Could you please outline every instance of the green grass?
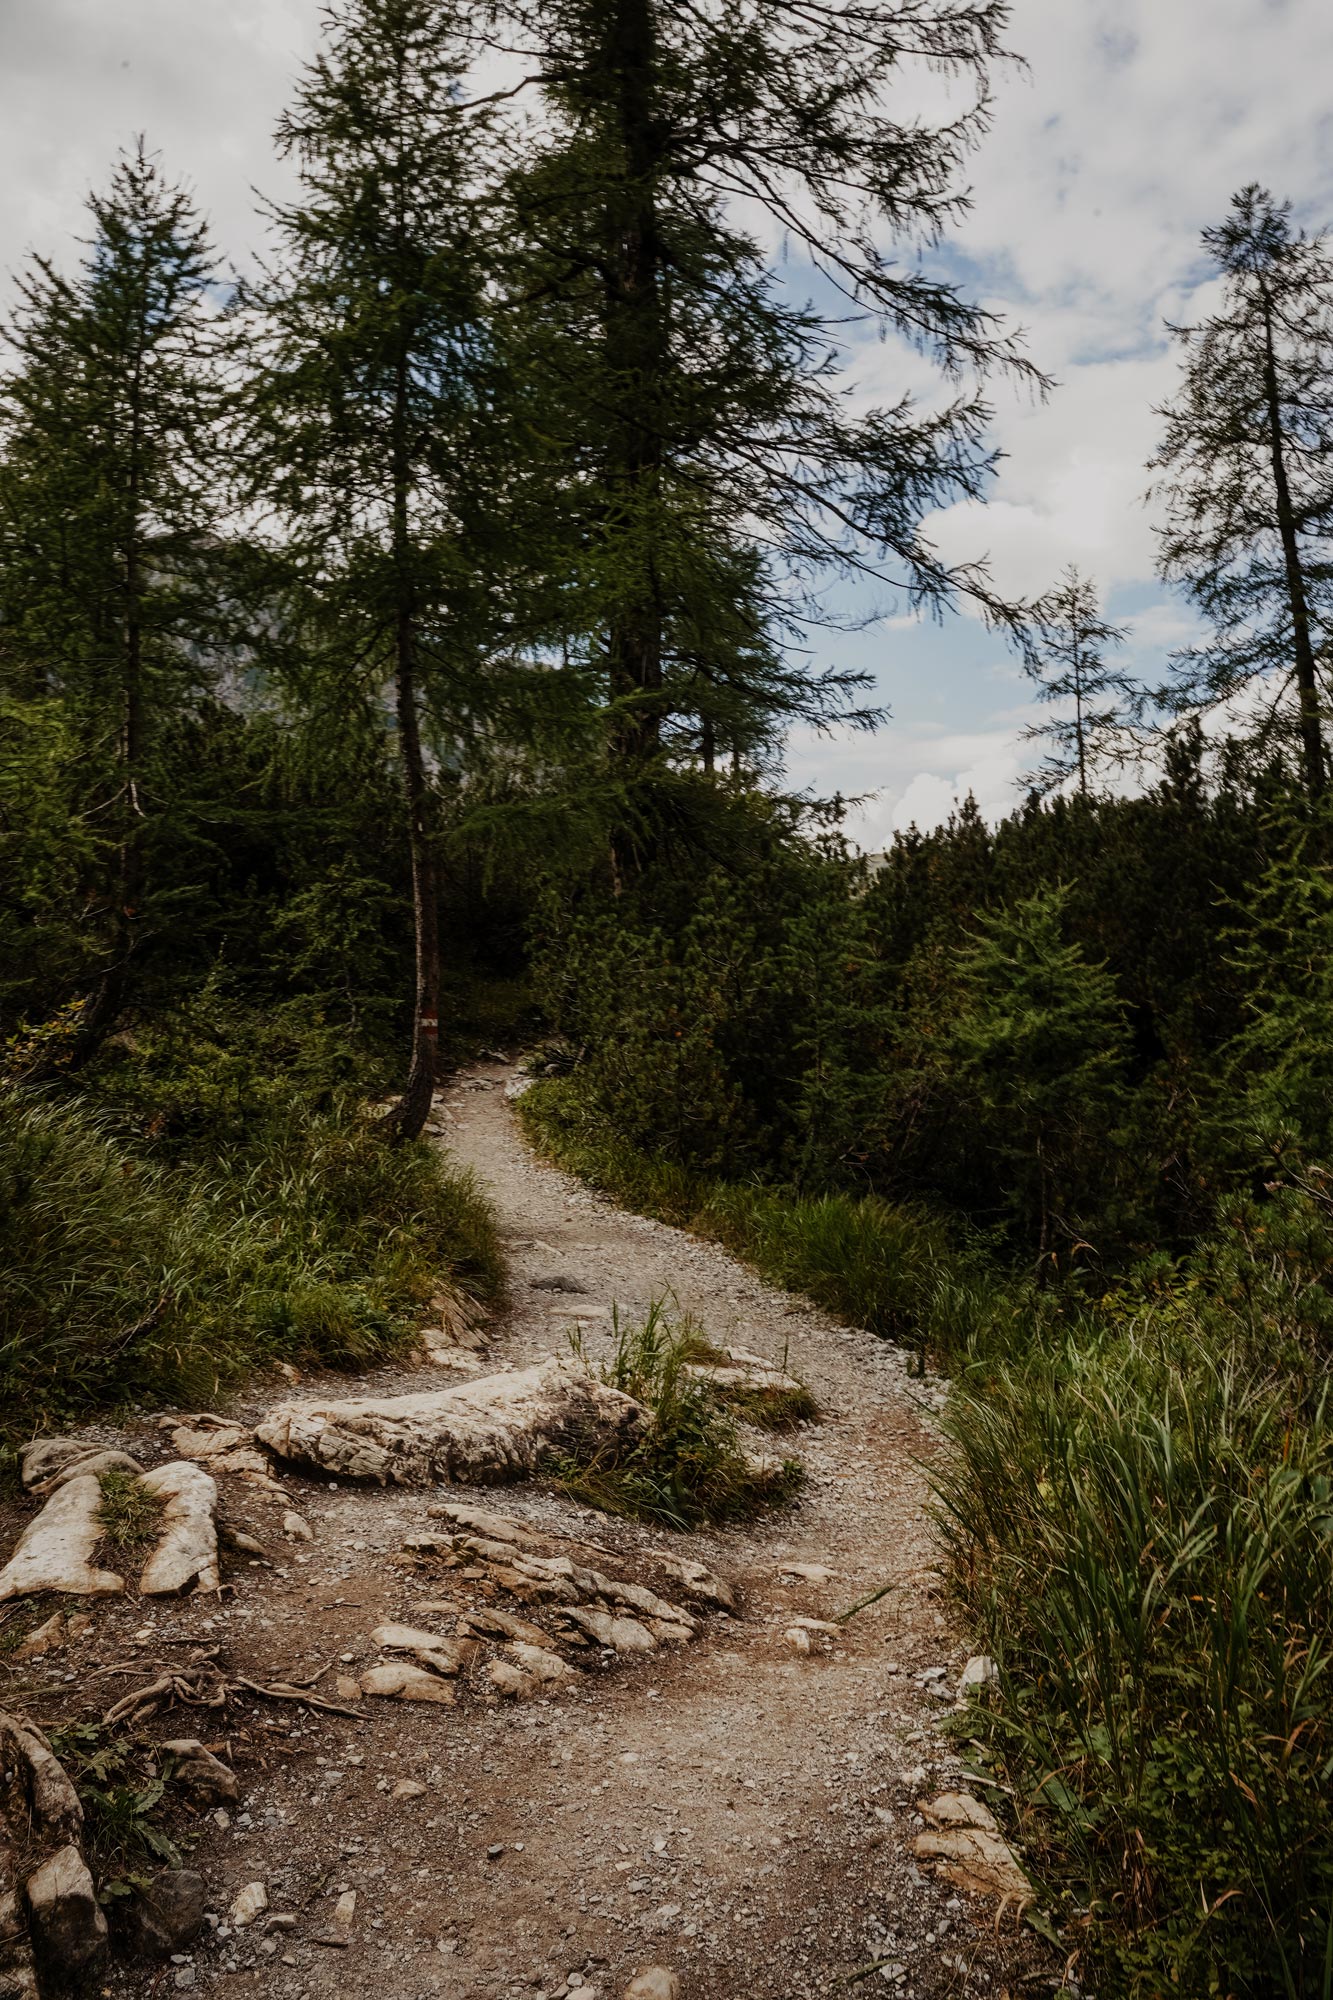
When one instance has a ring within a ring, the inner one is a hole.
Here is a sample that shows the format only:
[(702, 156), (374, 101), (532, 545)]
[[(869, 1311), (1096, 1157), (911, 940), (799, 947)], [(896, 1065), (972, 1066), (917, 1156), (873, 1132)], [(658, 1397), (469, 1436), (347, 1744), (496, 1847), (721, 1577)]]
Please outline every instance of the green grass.
[(715, 1353), (690, 1317), (673, 1318), (664, 1300), (654, 1300), (641, 1324), (628, 1325), (615, 1318), (615, 1352), (601, 1379), (647, 1405), (652, 1417), (646, 1434), (627, 1456), (561, 1460), (551, 1469), (568, 1493), (603, 1510), (683, 1530), (706, 1524), (746, 1519), (793, 1496), (802, 1481), (801, 1467), (789, 1459), (760, 1467), (745, 1449), (734, 1419), (708, 1382), (689, 1373), (689, 1363)]
[(973, 1720), (982, 1766), (1016, 1802), (1022, 1837), (1096, 1989), (1146, 2000), (1159, 1994), (1327, 1997), (1333, 1989), (1333, 1839), (1326, 1800), (1333, 1769), (1333, 1427), (1325, 1393), (1259, 1359), (1241, 1337), (1225, 1345), (1177, 1298), (1129, 1316), (1083, 1314), (1063, 1342), (993, 1372), (984, 1393), (956, 1396), (947, 1420), (954, 1453), (939, 1488), (950, 1575), (1002, 1669), (997, 1699)]
[(137, 1475), (124, 1471), (111, 1470), (99, 1474), (101, 1493), (100, 1521), (106, 1540), (116, 1552), (129, 1556), (139, 1555), (157, 1538), (165, 1503), (157, 1496), (144, 1488)]
[(251, 1367), (277, 1360), (355, 1368), (391, 1352), (411, 1336), (425, 1300), (446, 1286), (488, 1303), (503, 1290), (503, 1263), (489, 1207), (469, 1175), (446, 1168), (429, 1145), (388, 1148), (351, 1095), (335, 1096), (319, 1109), (297, 1096), (269, 1106), (246, 1138), (156, 1160), (106, 1112), (9, 1092), (0, 1094), (0, 1426), (15, 1436), (95, 1406), (135, 1399), (203, 1397)]
[(803, 1294), (853, 1324), (916, 1346), (932, 1338), (931, 1303), (942, 1281), (957, 1281), (958, 1261), (940, 1224), (922, 1212), (871, 1196), (831, 1195), (801, 1198), (781, 1188), (709, 1181), (671, 1163), (641, 1156), (580, 1104), (576, 1080), (555, 1079), (538, 1083), (519, 1100), (520, 1116), (533, 1142), (560, 1165), (610, 1193), (626, 1205), (722, 1243), (774, 1283)]

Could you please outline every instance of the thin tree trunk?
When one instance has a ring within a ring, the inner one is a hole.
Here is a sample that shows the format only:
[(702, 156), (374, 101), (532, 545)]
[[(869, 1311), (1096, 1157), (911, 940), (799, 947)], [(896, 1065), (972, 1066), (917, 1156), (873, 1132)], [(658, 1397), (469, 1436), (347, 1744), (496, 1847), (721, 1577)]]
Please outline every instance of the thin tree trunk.
[(415, 1009), (411, 1063), (403, 1096), (384, 1122), (394, 1141), (419, 1137), (430, 1112), (438, 1075), (438, 1035), (441, 986), (438, 905), (438, 872), (431, 827), (431, 799), (422, 756), (412, 645), (412, 613), (403, 608), (399, 614), (396, 635), (396, 700), (399, 743), (408, 814), (413, 893), (415, 950)]
[(1300, 704), (1300, 726), (1307, 791), (1312, 799), (1321, 796), (1326, 786), (1327, 769), (1320, 717), (1316, 665), (1311, 637), (1309, 611), (1284, 451), (1279, 388), (1272, 321), (1272, 305), (1266, 289), (1263, 296), (1265, 346), (1264, 379), (1270, 430), (1270, 449), (1289, 606), (1292, 619), (1295, 672)]
[(143, 414), (143, 338), (134, 357), (129, 396), (130, 458), (123, 558), (122, 673), (117, 749), (120, 785), (117, 804), (120, 827), (111, 900), (110, 958), (95, 987), (80, 1009), (71, 1035), (33, 1074), (38, 1077), (50, 1069), (71, 1075), (95, 1056), (121, 1014), (129, 982), (129, 968), (136, 946), (144, 879), (142, 840), (144, 813), (140, 792), (144, 730), (143, 658), (143, 565), (141, 549)]
[(400, 350), (395, 393), (393, 463), (393, 533), (397, 589), (394, 641), (395, 698), (399, 748), (407, 813), (413, 889), (415, 956), (415, 1008), (410, 1069), (402, 1097), (383, 1122), (386, 1133), (394, 1142), (418, 1138), (429, 1116), (437, 1080), (440, 988), (438, 873), (433, 836), (431, 796), (422, 753), (415, 670), (414, 624), (415, 608), (409, 561), (408, 503), (410, 476), (407, 441), (408, 399), (406, 346)]
[[(610, 692), (617, 706), (610, 748), (631, 786), (651, 768), (660, 747), (663, 676), (663, 610), (655, 560), (645, 553), (644, 519), (655, 503), (662, 465), (661, 385), (668, 355), (661, 289), (662, 252), (653, 192), (662, 152), (655, 96), (656, 41), (651, 0), (614, 0), (605, 58), (613, 81), (623, 179), (608, 205), (609, 277), (606, 292), (606, 351), (618, 414), (609, 439), (608, 470), (613, 518), (617, 510), (633, 546), (632, 562), (638, 567), (626, 602), (611, 621), (607, 639)], [(632, 868), (635, 858), (617, 841), (619, 868)]]

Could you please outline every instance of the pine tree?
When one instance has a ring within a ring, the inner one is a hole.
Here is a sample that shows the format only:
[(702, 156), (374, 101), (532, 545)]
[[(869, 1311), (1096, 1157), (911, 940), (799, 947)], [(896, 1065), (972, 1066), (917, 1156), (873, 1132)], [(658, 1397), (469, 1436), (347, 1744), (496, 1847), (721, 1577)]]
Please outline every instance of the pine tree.
[(1321, 794), (1328, 780), (1324, 728), (1333, 622), (1333, 265), (1325, 241), (1292, 228), (1290, 207), (1253, 184), (1234, 196), (1229, 219), (1202, 238), (1224, 283), (1222, 309), (1200, 325), (1173, 329), (1184, 353), (1180, 395), (1161, 412), (1167, 428), (1155, 464), (1167, 510), (1160, 555), (1163, 577), (1180, 582), (1215, 629), (1214, 638), (1179, 656), (1172, 698), (1177, 708), (1200, 710), (1254, 689), (1267, 706), (1256, 719), (1259, 738), (1295, 733), (1309, 796)]
[(215, 676), (221, 627), (215, 576), (217, 501), (210, 470), (221, 404), (220, 347), (207, 234), (185, 189), (169, 182), (142, 142), (118, 163), (106, 193), (89, 197), (93, 231), (81, 271), (69, 278), (40, 256), (19, 279), (19, 307), (4, 334), (13, 360), (0, 388), (0, 678), (11, 698), (59, 700), (87, 769), (86, 821), (108, 863), (88, 886), (101, 918), (101, 972), (93, 991), (72, 1017), (60, 1059), (71, 1068), (93, 1052), (123, 1004), (131, 961), (150, 923), (149, 853), (170, 775), (160, 764), (165, 732), (206, 691)]
[[(632, 0), (493, 0), (493, 36), (523, 53), (544, 101), (534, 160), (513, 179), (518, 234), (529, 256), (532, 363), (548, 384), (550, 426), (568, 465), (566, 514), (579, 535), (571, 618), (605, 687), (613, 764), (631, 797), (660, 783), (679, 743), (697, 743), (706, 764), (718, 742), (779, 731), (787, 722), (876, 721), (858, 674), (817, 671), (788, 640), (831, 574), (872, 576), (911, 603), (937, 609), (965, 589), (998, 621), (1011, 618), (978, 568), (949, 569), (920, 533), (930, 509), (982, 491), (992, 458), (983, 441), (987, 412), (974, 389), (929, 412), (907, 398), (859, 415), (837, 378), (848, 319), (907, 340), (955, 377), (1022, 365), (989, 316), (912, 261), (895, 262), (885, 243), (931, 244), (965, 207), (958, 170), (985, 123), (985, 73), (999, 52), (1000, 4), (805, 5), (805, 0), (731, 0), (707, 10)], [(939, 131), (886, 106), (917, 62), (974, 82), (977, 102)], [(814, 270), (824, 304), (804, 306), (778, 279), (745, 216), (762, 216)]]
[(1128, 722), (1128, 706), (1137, 691), (1131, 677), (1107, 663), (1105, 649), (1124, 644), (1126, 630), (1103, 619), (1095, 586), (1070, 565), (1060, 583), (1035, 606), (1036, 652), (1026, 666), (1042, 702), (1072, 704), (1072, 712), (1024, 731), (1024, 740), (1046, 740), (1053, 749), (1029, 781), (1038, 792), (1049, 792), (1076, 775), (1079, 795), (1088, 796), (1089, 774)]
[(967, 1124), (969, 1145), (982, 1148), (994, 1160), (996, 1184), (1011, 1215), (1036, 1237), (1039, 1268), (1062, 1247), (1071, 1247), (1091, 1224), (1090, 1210), (1105, 1199), (1104, 1179), (1110, 1129), (1124, 1101), (1124, 1068), (1129, 1045), (1124, 1015), (1112, 976), (1062, 936), (1070, 891), (1048, 886), (1008, 907), (981, 916), (972, 940), (953, 952), (958, 991), (951, 1018), (933, 1023), (927, 1046), (948, 1095)]
[(460, 106), (457, 20), (447, 0), (341, 0), (324, 14), (325, 41), (278, 130), (278, 143), (300, 166), (299, 199), (273, 210), (281, 256), (249, 297), (259, 355), (249, 439), (252, 492), (274, 505), (278, 548), (295, 583), (285, 616), (300, 625), (299, 694), (307, 713), (358, 720), (393, 747), (399, 765), (412, 873), (415, 934), (415, 1011), (410, 1068), (403, 1097), (386, 1122), (392, 1137), (416, 1136), (428, 1115), (436, 1079), (440, 986), (439, 774), (486, 698), (480, 675), (492, 619), (495, 552), (487, 543), (487, 493), (501, 482), (501, 441), (494, 420), (496, 365), (485, 292), (496, 246), (478, 190), (478, 152), (485, 124)]

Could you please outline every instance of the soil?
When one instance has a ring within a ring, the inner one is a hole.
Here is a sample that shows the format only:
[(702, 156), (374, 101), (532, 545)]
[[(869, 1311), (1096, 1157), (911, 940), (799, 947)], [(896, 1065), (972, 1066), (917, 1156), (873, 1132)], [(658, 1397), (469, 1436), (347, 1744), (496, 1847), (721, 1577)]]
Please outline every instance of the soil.
[[(595, 1544), (597, 1566), (673, 1595), (656, 1554), (693, 1556), (737, 1587), (739, 1616), (708, 1616), (696, 1643), (632, 1661), (599, 1656), (554, 1698), (505, 1704), (474, 1678), (453, 1709), (366, 1699), (348, 1716), (243, 1695), (219, 1713), (173, 1704), (139, 1730), (160, 1739), (194, 1734), (233, 1759), (244, 1793), (238, 1806), (196, 1815), (190, 1861), (209, 1883), (210, 1928), (167, 1965), (117, 1965), (88, 1990), (134, 1997), (215, 1988), (238, 2000), (617, 2000), (638, 1969), (658, 1964), (679, 1974), (682, 2000), (785, 2000), (887, 1988), (909, 2000), (1057, 1983), (1013, 1918), (936, 1880), (912, 1855), (917, 1799), (958, 1785), (960, 1766), (942, 1727), (970, 1649), (936, 1589), (928, 1481), (944, 1384), (914, 1375), (906, 1354), (764, 1283), (719, 1248), (622, 1210), (529, 1152), (503, 1091), (514, 1072), (496, 1062), (465, 1073), (439, 1099), (435, 1123), (454, 1158), (472, 1167), (496, 1204), (511, 1268), (512, 1309), (487, 1331), (487, 1366), (519, 1365), (564, 1348), (576, 1326), (594, 1362), (610, 1349), (613, 1311), (631, 1317), (668, 1293), (718, 1342), (781, 1360), (814, 1392), (820, 1414), (783, 1444), (807, 1469), (798, 1501), (746, 1527), (682, 1537), (597, 1514), (544, 1485), (448, 1491), (535, 1527)], [(481, 1602), (486, 1579), (402, 1552), (439, 1493), (325, 1484), (279, 1468), (280, 1498), (238, 1475), (219, 1475), (225, 1520), (259, 1538), (273, 1560), (229, 1556), (221, 1599), (97, 1601), (90, 1634), (38, 1663), (0, 1667), (0, 1706), (23, 1707), (44, 1726), (99, 1716), (115, 1699), (206, 1647), (226, 1673), (296, 1683), (324, 1668), (317, 1691), (336, 1702), (335, 1679), (375, 1659), (369, 1632), (386, 1619), (453, 1627), (423, 1604)], [(797, 1615), (828, 1619), (888, 1585), (886, 1594), (801, 1658), (783, 1636)], [(128, 1428), (90, 1428), (88, 1435), (159, 1460), (173, 1455), (169, 1434), (150, 1415)], [(394, 1394), (446, 1386), (438, 1367), (398, 1368), (363, 1377), (355, 1393)], [(227, 1915), (237, 1891), (260, 1882), (282, 1926), (233, 1928)], [(350, 1945), (321, 1945), (338, 1895), (357, 1892)], [(258, 1388), (226, 1413), (249, 1419), (309, 1384)], [(788, 1562), (824, 1565), (828, 1581), (782, 1580)], [(284, 1510), (303, 1516), (313, 1539), (283, 1540)]]

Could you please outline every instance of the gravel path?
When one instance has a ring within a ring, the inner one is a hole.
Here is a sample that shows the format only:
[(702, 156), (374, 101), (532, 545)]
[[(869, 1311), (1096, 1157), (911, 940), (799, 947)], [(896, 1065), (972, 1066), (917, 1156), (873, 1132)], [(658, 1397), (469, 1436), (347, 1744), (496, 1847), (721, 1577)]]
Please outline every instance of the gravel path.
[[(967, 1651), (934, 1591), (924, 1466), (936, 1448), (929, 1419), (943, 1387), (911, 1377), (902, 1353), (763, 1283), (719, 1248), (621, 1210), (528, 1152), (503, 1091), (511, 1073), (496, 1063), (461, 1076), (440, 1102), (435, 1123), (453, 1156), (474, 1169), (496, 1203), (512, 1271), (513, 1310), (491, 1339), (491, 1365), (517, 1364), (563, 1347), (577, 1316), (594, 1357), (609, 1344), (612, 1308), (634, 1314), (668, 1291), (716, 1340), (786, 1361), (814, 1392), (821, 1414), (791, 1441), (809, 1476), (797, 1505), (746, 1529), (674, 1538), (594, 1514), (543, 1488), (490, 1489), (479, 1502), (596, 1541), (628, 1571), (651, 1546), (697, 1557), (739, 1586), (742, 1616), (710, 1619), (697, 1644), (585, 1675), (560, 1699), (507, 1706), (468, 1697), (454, 1710), (379, 1703), (358, 1719), (267, 1710), (227, 1739), (246, 1790), (239, 1811), (206, 1820), (197, 1859), (221, 1922), (172, 1967), (112, 1974), (104, 1992), (145, 1997), (193, 1987), (276, 2000), (617, 2000), (639, 1968), (661, 1964), (680, 1975), (682, 2000), (782, 2000), (889, 1989), (906, 1999), (1006, 1991), (1031, 1963), (1012, 1927), (997, 1935), (992, 1905), (961, 1898), (913, 1862), (914, 1800), (955, 1780), (958, 1768), (938, 1730)], [(288, 1480), (285, 1493), (310, 1524), (313, 1540), (241, 1575), (229, 1602), (109, 1603), (99, 1610), (98, 1657), (156, 1663), (168, 1648), (215, 1644), (238, 1673), (295, 1678), (322, 1662), (370, 1659), (369, 1630), (382, 1619), (412, 1619), (439, 1590), (400, 1556), (404, 1533), (424, 1527), (428, 1495)], [(887, 1583), (890, 1593), (851, 1621), (830, 1649), (797, 1658), (782, 1636), (796, 1615), (827, 1618)], [(273, 1543), (276, 1503), (233, 1480), (223, 1492), (229, 1518)], [(235, 1931), (225, 1914), (238, 1889), (261, 1881), (282, 1927)], [(335, 1895), (358, 1892), (353, 1940), (346, 1950), (317, 1943)], [(366, 1394), (442, 1387), (439, 1371), (380, 1371), (367, 1380)], [(207, 1716), (173, 1711), (162, 1732), (210, 1734)], [(782, 1580), (790, 1562), (824, 1565), (827, 1582)], [(847, 1980), (873, 1961), (887, 1961), (860, 1985)], [(551, 1278), (585, 1288), (553, 1293)]]

